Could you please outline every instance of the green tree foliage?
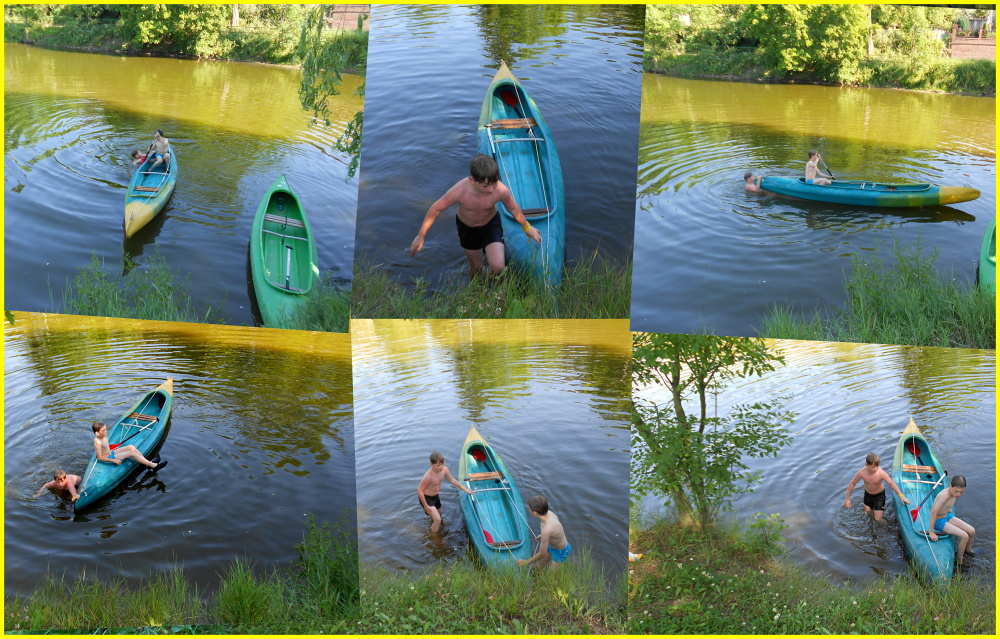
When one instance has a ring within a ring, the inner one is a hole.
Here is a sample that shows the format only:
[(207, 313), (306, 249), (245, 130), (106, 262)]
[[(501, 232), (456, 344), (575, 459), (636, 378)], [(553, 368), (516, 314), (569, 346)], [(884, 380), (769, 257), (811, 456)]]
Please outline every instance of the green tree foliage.
[[(783, 427), (793, 415), (781, 409), (779, 399), (735, 406), (726, 416), (709, 416), (708, 397), (731, 380), (764, 374), (784, 362), (782, 356), (769, 350), (764, 340), (696, 335), (637, 334), (633, 338), (632, 376), (634, 387), (654, 385), (668, 391), (670, 400), (661, 404), (636, 400), (632, 426), (633, 439), (631, 484), (635, 495), (658, 494), (667, 496), (681, 518), (708, 527), (736, 495), (752, 490), (759, 476), (750, 471), (746, 459), (775, 455), (790, 439)], [(690, 414), (687, 405), (696, 399), (698, 409)]]
[(219, 57), (228, 53), (222, 30), (228, 25), (230, 10), (224, 5), (192, 4), (144, 4), (140, 5), (119, 5), (120, 23), (123, 34), (130, 42), (144, 49), (166, 49), (182, 54), (203, 57)]

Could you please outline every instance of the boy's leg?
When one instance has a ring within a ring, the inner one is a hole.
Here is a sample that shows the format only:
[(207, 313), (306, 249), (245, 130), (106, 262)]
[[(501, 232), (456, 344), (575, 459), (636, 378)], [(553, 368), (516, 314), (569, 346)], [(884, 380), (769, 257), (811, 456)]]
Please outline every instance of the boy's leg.
[(948, 523), (956, 526), (963, 530), (968, 536), (969, 540), (966, 548), (966, 552), (971, 553), (971, 550), (974, 543), (976, 531), (973, 526), (954, 516)]
[(432, 519), (431, 531), (435, 533), (440, 529), (442, 522), (442, 517), (438, 508), (434, 507), (428, 507), (428, 513)]
[(492, 242), (486, 246), (485, 250), (488, 263), (492, 274), (496, 275), (502, 272), (505, 267), (505, 246), (503, 242)]
[(138, 449), (131, 445), (128, 445), (120, 448), (116, 451), (117, 455), (120, 459), (126, 459), (131, 458), (141, 464), (150, 468), (155, 468), (157, 465), (144, 457)]
[(884, 511), (885, 510), (873, 510), (872, 513), (873, 513), (874, 521), (878, 522), (883, 521)]
[(483, 263), (483, 251), (480, 249), (473, 250), (465, 249), (465, 253), (469, 264), (469, 274), (471, 280), (482, 271)]
[(954, 524), (955, 519), (953, 518), (943, 526), (943, 532), (954, 536), (957, 542), (957, 563), (960, 567), (963, 561), (964, 555), (970, 541), (968, 533), (960, 527)]

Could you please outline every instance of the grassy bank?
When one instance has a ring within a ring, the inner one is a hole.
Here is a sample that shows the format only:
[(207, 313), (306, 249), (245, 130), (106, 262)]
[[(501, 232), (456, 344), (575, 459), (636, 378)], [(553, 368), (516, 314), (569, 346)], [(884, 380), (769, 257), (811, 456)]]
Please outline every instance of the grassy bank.
[(623, 266), (595, 254), (566, 267), (561, 285), (554, 289), (514, 267), (510, 267), (499, 277), (482, 276), (470, 281), (464, 273), (451, 276), (432, 289), (427, 281), (420, 280), (413, 287), (398, 283), (379, 265), (356, 263), (353, 282), (352, 316), (364, 318), (623, 318), (629, 315), (631, 280), (631, 264)]
[(179, 568), (150, 578), (137, 588), (129, 588), (120, 581), (102, 582), (84, 575), (72, 582), (54, 575), (28, 597), (5, 596), (5, 632), (62, 629), (104, 634), (110, 631), (192, 633), (265, 633), (302, 634), (347, 632), (358, 617), (359, 594), (356, 552), (327, 526), (310, 523), (299, 549), (300, 557), (294, 569), (284, 573), (257, 573), (247, 561), (236, 560), (221, 578), (218, 591), (212, 597), (205, 597), (189, 584)]
[(643, 558), (633, 565), (629, 593), (629, 633), (708, 634), (994, 634), (994, 592), (982, 584), (957, 578), (946, 588), (929, 587), (910, 577), (886, 578), (861, 586), (837, 585), (825, 577), (795, 566), (780, 557), (780, 536), (774, 526), (764, 525), (745, 531), (714, 529), (703, 533), (665, 520), (631, 536), (632, 551), (645, 553)]
[(350, 292), (343, 290), (336, 285), (328, 275), (319, 281), (305, 304), (285, 327), (304, 330), (345, 333), (349, 331), (350, 303)]
[(995, 347), (995, 325), (996, 313), (994, 296), (937, 269), (937, 254), (924, 255), (919, 247), (909, 251), (896, 247), (895, 264), (888, 266), (876, 259), (871, 261), (854, 260), (846, 283), (847, 299), (845, 308), (825, 316), (818, 313), (807, 316), (784, 307), (775, 307), (765, 318), (759, 335), (771, 338), (920, 345), (991, 349)]
[(607, 579), (595, 569), (588, 557), (581, 555), (572, 561), (552, 569), (533, 571), (523, 570), (500, 573), (485, 570), (470, 561), (462, 561), (443, 565), (424, 575), (398, 574), (371, 567), (364, 568), (362, 595), (362, 617), (356, 624), (356, 631), (373, 634), (593, 634), (623, 633), (625, 624), (625, 610), (622, 604), (611, 601), (614, 597), (607, 593)]

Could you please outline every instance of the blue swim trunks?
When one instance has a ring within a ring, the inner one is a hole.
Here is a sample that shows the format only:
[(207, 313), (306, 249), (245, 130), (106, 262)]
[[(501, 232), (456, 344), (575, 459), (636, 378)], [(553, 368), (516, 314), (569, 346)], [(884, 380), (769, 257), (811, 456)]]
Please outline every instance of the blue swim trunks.
[(549, 546), (548, 550), (550, 557), (553, 562), (561, 563), (567, 560), (572, 550), (572, 545), (568, 543), (563, 549), (556, 549)]
[(111, 459), (116, 459), (116, 452), (114, 449), (110, 449), (110, 451), (108, 457)]
[(951, 519), (956, 515), (952, 512), (950, 512), (944, 516), (939, 518), (935, 520), (934, 526), (935, 532), (940, 533), (944, 533), (944, 527), (950, 519)]
[(814, 179), (806, 179), (805, 182), (807, 184), (814, 184)]

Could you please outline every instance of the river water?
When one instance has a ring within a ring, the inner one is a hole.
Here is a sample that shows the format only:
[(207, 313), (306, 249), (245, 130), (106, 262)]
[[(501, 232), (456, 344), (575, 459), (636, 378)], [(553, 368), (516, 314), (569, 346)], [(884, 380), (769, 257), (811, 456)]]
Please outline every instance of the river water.
[(567, 260), (597, 251), (621, 263), (632, 256), (636, 157), (644, 20), (643, 6), (381, 6), (373, 7), (366, 92), (366, 114), (358, 215), (358, 260), (387, 267), (396, 280), (407, 282), (420, 278), (434, 282), (446, 274), (463, 273), (466, 260), (457, 240), (453, 209), (440, 216), (428, 235), (424, 251), (413, 259), (407, 250), (429, 206), (458, 180), (468, 175), (470, 160), (477, 150), (476, 131), (482, 100), (501, 59), (505, 60), (543, 114), (559, 152), (565, 180), (567, 220)]
[(357, 393), (356, 420), (359, 543), (362, 560), (398, 570), (419, 570), (438, 563), (462, 559), (471, 555), (455, 487), (442, 485), (444, 531), (439, 537), (430, 534), (430, 523), (415, 493), (433, 450), (441, 451), (452, 473), (457, 473), (457, 458), (470, 426), (475, 426), (505, 462), (525, 499), (534, 494), (545, 494), (564, 525), (569, 539), (576, 550), (589, 553), (613, 583), (624, 572), (628, 534), (629, 413), (627, 367), (631, 344), (625, 321), (479, 321), (353, 320), (355, 388), (366, 390)]
[[(848, 482), (863, 465), (869, 451), (880, 455), (883, 468), (890, 472), (897, 441), (912, 415), (949, 475), (966, 474), (969, 488), (955, 507), (956, 515), (977, 528), (976, 556), (970, 568), (973, 577), (993, 582), (996, 562), (995, 351), (982, 350), (788, 341), (769, 342), (786, 356), (786, 365), (762, 377), (736, 381), (710, 400), (710, 414), (726, 415), (736, 405), (784, 397), (784, 407), (797, 415), (789, 427), (793, 440), (774, 458), (750, 461), (750, 470), (762, 473), (762, 480), (755, 492), (737, 498), (732, 518), (746, 522), (756, 513), (779, 513), (789, 528), (785, 531), (791, 558), (811, 570), (845, 580), (868, 580), (880, 575), (901, 574), (908, 571), (891, 496), (887, 496), (887, 526), (875, 527), (862, 510), (862, 488), (855, 487), (850, 510), (842, 508)], [(661, 512), (662, 500), (647, 496), (642, 505), (647, 514)], [(654, 389), (643, 389), (640, 396), (663, 401), (666, 396)]]
[[(710, 332), (731, 335), (756, 335), (768, 310), (777, 303), (808, 313), (838, 309), (845, 301), (844, 281), (853, 257), (877, 257), (891, 263), (894, 245), (938, 251), (940, 270), (973, 283), (980, 242), (995, 215), (995, 99), (892, 90), (756, 84), (679, 79), (646, 73), (643, 85), (632, 311), (632, 329), (679, 333)], [(920, 182), (975, 187), (983, 193), (979, 199), (950, 206), (915, 209), (859, 208), (745, 193), (742, 174), (800, 175), (810, 149), (819, 149), (834, 175), (847, 179)]]
[[(350, 340), (347, 335), (23, 313), (15, 313), (15, 324), (5, 328), (5, 586), (8, 594), (29, 594), (49, 573), (74, 579), (80, 574), (138, 582), (177, 563), (201, 589), (214, 590), (220, 575), (236, 557), (248, 557), (262, 570), (294, 563), (308, 514), (336, 526), (353, 541), (355, 516)], [(75, 517), (68, 503), (48, 491), (35, 498), (34, 493), (58, 467), (80, 476), (93, 453), (91, 422), (113, 423), (136, 401), (170, 376), (174, 378), (174, 407), (160, 455), (170, 464), (151, 479), (142, 473), (131, 487), (118, 491)]]
[[(331, 127), (313, 120), (298, 103), (299, 70), (256, 64), (100, 55), (46, 50), (8, 42), (5, 46), (5, 202), (6, 308), (36, 311), (62, 311), (62, 293), (68, 281), (97, 255), (111, 276), (122, 277), (130, 261), (143, 265), (153, 256), (161, 257), (189, 291), (199, 312), (212, 308), (213, 315), (226, 323), (255, 324), (254, 309), (249, 287), (248, 248), (251, 224), (258, 202), (281, 174), (300, 197), (316, 236), (319, 267), (343, 283), (351, 280), (357, 181), (346, 177), (348, 158), (332, 149), (335, 138), (363, 104), (356, 92), (362, 78), (346, 75), (340, 96), (331, 99)], [(132, 149), (145, 149), (157, 127), (170, 138), (179, 162), (179, 182), (165, 210), (130, 240), (124, 241), (122, 218)]]

